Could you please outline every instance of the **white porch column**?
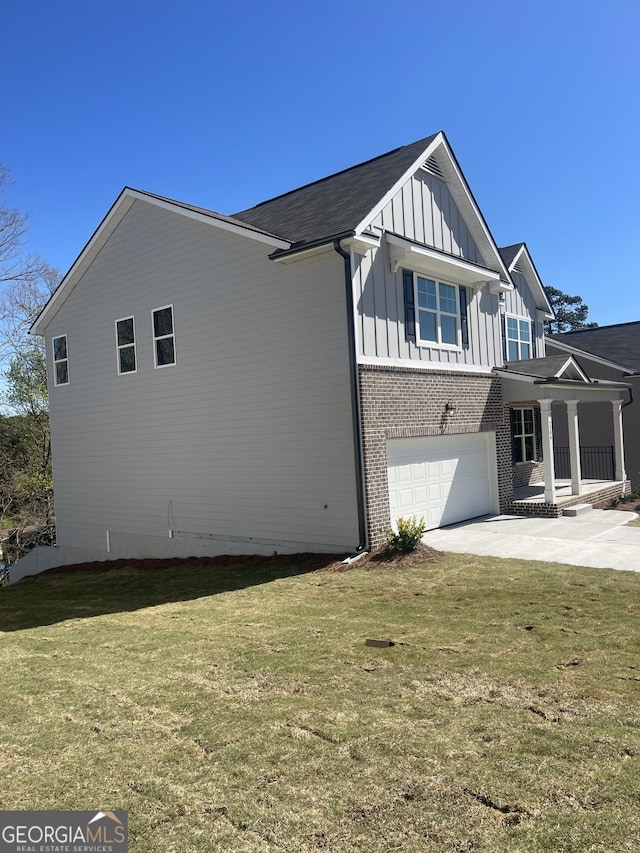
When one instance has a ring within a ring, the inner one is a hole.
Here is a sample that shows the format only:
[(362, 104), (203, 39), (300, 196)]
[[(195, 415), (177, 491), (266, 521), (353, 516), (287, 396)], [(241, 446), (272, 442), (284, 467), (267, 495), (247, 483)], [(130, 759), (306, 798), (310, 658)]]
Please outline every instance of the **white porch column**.
[(556, 497), (553, 444), (553, 433), (551, 408), (552, 400), (540, 400), (539, 402), (541, 413), (541, 424), (543, 448), (545, 477), (545, 503), (555, 503)]
[(622, 408), (622, 401), (618, 400), (612, 400), (613, 416), (614, 449), (615, 469), (615, 480), (624, 482), (626, 479), (624, 460), (624, 444), (623, 431)]
[(566, 401), (567, 411), (570, 462), (571, 474), (571, 492), (574, 496), (582, 494), (581, 481), (581, 471), (578, 416), (577, 408), (578, 404), (577, 401)]

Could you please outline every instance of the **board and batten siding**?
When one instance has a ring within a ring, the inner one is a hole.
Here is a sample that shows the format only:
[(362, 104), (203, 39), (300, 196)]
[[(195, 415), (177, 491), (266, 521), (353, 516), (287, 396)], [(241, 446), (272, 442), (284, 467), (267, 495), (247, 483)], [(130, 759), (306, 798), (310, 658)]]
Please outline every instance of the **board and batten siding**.
[[(477, 290), (468, 289), (468, 312), (469, 346), (458, 350), (418, 345), (406, 335), (402, 269), (392, 274), (385, 240), (379, 249), (364, 256), (356, 255), (356, 267), (354, 271), (354, 296), (358, 326), (357, 334), (360, 357), (405, 360), (410, 364), (482, 367), (490, 368), (502, 362), (502, 352), (498, 297), (485, 286)], [(445, 182), (420, 170), (408, 180), (371, 223), (373, 230), (390, 232), (474, 263), (484, 262), (469, 230)]]
[[(241, 235), (229, 233), (137, 200), (46, 329), (48, 353), (54, 336), (67, 334), (70, 384), (50, 388), (58, 543), (79, 548), (106, 549), (107, 536), (127, 542), (130, 557), (136, 542), (169, 542), (169, 530), (184, 542), (190, 536), (205, 550), (219, 537), (237, 538), (239, 552), (251, 552), (251, 537), (290, 550), (348, 550), (357, 544), (358, 529), (342, 262), (334, 252), (285, 267), (268, 260), (269, 247)], [(169, 304), (174, 308), (176, 365), (154, 368), (152, 310)], [(137, 372), (118, 376), (114, 324), (117, 318), (135, 317)]]
[(536, 320), (537, 308), (535, 299), (528, 286), (524, 275), (512, 270), (511, 275), (514, 285), (514, 290), (506, 293), (504, 307), (506, 315), (531, 320), (533, 325), (533, 333), (535, 337), (535, 353), (537, 357), (545, 356), (544, 345), (543, 323)]
[(405, 237), (476, 263), (483, 263), (480, 253), (462, 216), (446, 184), (420, 169), (403, 186), (387, 204), (372, 222), (372, 227), (382, 229)]
[(460, 366), (470, 365), (491, 368), (502, 363), (502, 351), (498, 296), (489, 292), (488, 285), (477, 289), (468, 288), (468, 326), (469, 346), (457, 350), (420, 345), (409, 338), (406, 332), (403, 279), (402, 268), (392, 274), (387, 246), (384, 240), (380, 248), (363, 256), (357, 254), (354, 275), (354, 295), (357, 323), (357, 337), (360, 357), (403, 360), (409, 364)]

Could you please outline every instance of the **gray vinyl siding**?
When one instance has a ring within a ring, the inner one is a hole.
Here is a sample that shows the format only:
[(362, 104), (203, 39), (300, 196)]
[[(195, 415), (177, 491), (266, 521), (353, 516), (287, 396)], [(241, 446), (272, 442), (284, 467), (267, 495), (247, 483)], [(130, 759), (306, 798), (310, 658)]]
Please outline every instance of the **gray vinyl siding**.
[(469, 346), (460, 350), (451, 350), (419, 345), (409, 339), (406, 332), (402, 269), (392, 274), (385, 241), (375, 253), (369, 252), (365, 257), (357, 255), (354, 276), (354, 291), (360, 355), (366, 358), (381, 358), (404, 359), (411, 363), (482, 366), (488, 369), (502, 363), (502, 351), (498, 296), (490, 293), (488, 286), (475, 290), (468, 288), (468, 310)]
[[(105, 550), (107, 530), (116, 536), (169, 537), (169, 529), (204, 536), (228, 536), (300, 543), (300, 550), (348, 549), (357, 544), (357, 518), (342, 260), (333, 252), (285, 267), (268, 260), (269, 247), (137, 200), (46, 330), (48, 351), (53, 335), (68, 335), (70, 384), (50, 389), (57, 524), (60, 545)], [(176, 365), (154, 369), (152, 310), (167, 305), (174, 307)], [(135, 316), (137, 372), (118, 376), (114, 320)]]
[(514, 290), (505, 294), (505, 314), (532, 321), (535, 338), (535, 351), (537, 358), (545, 355), (544, 348), (543, 323), (536, 320), (537, 306), (534, 298), (527, 284), (524, 275), (514, 271), (510, 274), (514, 284)]

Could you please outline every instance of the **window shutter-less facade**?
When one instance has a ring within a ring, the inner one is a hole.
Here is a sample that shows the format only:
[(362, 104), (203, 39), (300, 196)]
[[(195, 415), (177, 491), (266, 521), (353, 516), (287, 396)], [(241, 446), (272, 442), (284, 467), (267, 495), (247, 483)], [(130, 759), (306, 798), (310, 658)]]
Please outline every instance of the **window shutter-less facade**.
[(403, 285), (404, 297), (405, 319), (405, 329), (406, 337), (415, 341), (416, 337), (415, 299), (414, 295), (413, 272), (408, 270), (403, 270)]

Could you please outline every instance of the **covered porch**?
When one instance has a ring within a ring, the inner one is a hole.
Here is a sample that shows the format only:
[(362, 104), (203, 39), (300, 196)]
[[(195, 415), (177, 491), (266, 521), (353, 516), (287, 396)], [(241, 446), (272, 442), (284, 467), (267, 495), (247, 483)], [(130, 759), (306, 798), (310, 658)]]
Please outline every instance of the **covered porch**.
[[(504, 369), (498, 370), (502, 383), (504, 402), (511, 407), (533, 406), (539, 414), (536, 439), (539, 447), (538, 461), (543, 461), (544, 481), (514, 488), (507, 512), (526, 515), (539, 514), (558, 518), (566, 508), (579, 503), (588, 503), (602, 506), (629, 488), (625, 473), (622, 410), (627, 394), (628, 386), (623, 383), (594, 381), (587, 377), (573, 359), (561, 356), (509, 363)], [(579, 413), (579, 403), (608, 402), (612, 438), (610, 476), (605, 478), (584, 475), (582, 470)], [(568, 468), (563, 478), (557, 477), (554, 449), (554, 432), (552, 408), (555, 403), (556, 417), (565, 416), (568, 435)]]

